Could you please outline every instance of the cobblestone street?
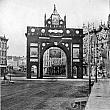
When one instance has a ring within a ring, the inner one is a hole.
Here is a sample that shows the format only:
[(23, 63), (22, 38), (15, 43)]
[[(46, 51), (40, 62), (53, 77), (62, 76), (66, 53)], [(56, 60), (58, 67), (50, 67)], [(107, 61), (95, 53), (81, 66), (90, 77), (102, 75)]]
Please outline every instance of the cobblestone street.
[[(86, 81), (64, 81), (50, 80), (45, 81), (41, 80), (29, 81), (24, 80), (26, 81), (17, 81), (13, 84), (2, 84), (1, 89), (1, 110), (64, 110), (64, 106), (66, 106), (67, 105), (63, 102), (66, 101), (67, 103), (67, 101), (72, 104), (74, 102), (74, 98), (83, 97), (87, 97), (88, 95), (88, 82)], [(73, 109), (69, 109), (68, 107), (68, 110), (75, 110)]]

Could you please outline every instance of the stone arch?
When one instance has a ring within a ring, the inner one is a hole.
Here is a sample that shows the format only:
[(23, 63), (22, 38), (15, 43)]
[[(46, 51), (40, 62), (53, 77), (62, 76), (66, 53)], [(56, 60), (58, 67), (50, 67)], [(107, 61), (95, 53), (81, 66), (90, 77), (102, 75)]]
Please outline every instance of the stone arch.
[(64, 51), (67, 58), (67, 78), (71, 78), (71, 53), (70, 49), (68, 50), (66, 46), (65, 48), (65, 46), (61, 44), (57, 45), (51, 44), (49, 44), (45, 46), (42, 50), (40, 56), (40, 78), (43, 78), (43, 58), (44, 52), (48, 49), (52, 47), (57, 47), (63, 50)]
[[(27, 75), (30, 75), (31, 78), (38, 78), (38, 75), (40, 75), (38, 74), (39, 70), (38, 70), (38, 63), (35, 62), (31, 62), (28, 69), (29, 69), (29, 72), (30, 74), (27, 74)], [(32, 67), (35, 67), (35, 68)], [(33, 69), (32, 69), (33, 68)], [(35, 69), (36, 68), (36, 69)]]

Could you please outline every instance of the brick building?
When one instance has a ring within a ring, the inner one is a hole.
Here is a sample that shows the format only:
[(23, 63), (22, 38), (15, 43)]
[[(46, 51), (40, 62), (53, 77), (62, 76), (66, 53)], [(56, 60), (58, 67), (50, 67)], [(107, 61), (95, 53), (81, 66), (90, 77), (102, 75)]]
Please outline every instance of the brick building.
[(7, 65), (7, 44), (8, 38), (7, 40), (5, 36), (3, 37), (4, 36), (0, 36), (0, 72), (2, 76), (5, 72)]
[[(102, 71), (107, 73), (108, 75), (110, 71), (109, 69), (110, 67), (110, 26), (109, 28), (110, 24), (110, 15), (109, 15), (107, 24), (104, 23), (103, 25), (101, 21), (101, 23), (98, 28), (95, 29), (93, 25), (92, 29), (91, 27), (87, 27), (87, 31), (85, 31), (85, 36), (83, 40), (83, 55), (84, 63), (86, 63), (87, 64), (86, 69), (88, 69), (88, 65), (90, 61), (91, 69), (91, 75), (92, 73), (93, 77), (96, 72), (96, 66), (98, 71), (98, 72), (102, 72)], [(88, 54), (90, 49), (90, 56), (91, 56), (89, 60), (88, 56), (89, 58)], [(103, 69), (100, 69), (100, 68), (103, 64)], [(90, 71), (86, 72), (89, 73), (89, 72)], [(88, 49), (89, 47), (89, 51)]]

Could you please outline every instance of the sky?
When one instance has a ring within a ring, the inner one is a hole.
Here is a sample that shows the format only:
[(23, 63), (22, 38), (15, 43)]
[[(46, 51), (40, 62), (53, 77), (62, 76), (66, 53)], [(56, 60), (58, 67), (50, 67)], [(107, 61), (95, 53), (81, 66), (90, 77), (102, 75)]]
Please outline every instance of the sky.
[(9, 49), (8, 50), (8, 55), (19, 56), (26, 56), (26, 44), (27, 40), (25, 34), (27, 30), (27, 26), (43, 27), (44, 25), (44, 14), (46, 13), (48, 19), (51, 15), (53, 11), (54, 5), (55, 3), (56, 7), (56, 8), (62, 19), (66, 14), (67, 23), (66, 21), (67, 27), (72, 28), (82, 27), (83, 23), (87, 24), (88, 22), (96, 24), (99, 24), (101, 21), (107, 23), (108, 15), (109, 13), (110, 15), (109, 6), (109, 0), (0, 0), (0, 36), (4, 36), (4, 35), (9, 39), (8, 42)]

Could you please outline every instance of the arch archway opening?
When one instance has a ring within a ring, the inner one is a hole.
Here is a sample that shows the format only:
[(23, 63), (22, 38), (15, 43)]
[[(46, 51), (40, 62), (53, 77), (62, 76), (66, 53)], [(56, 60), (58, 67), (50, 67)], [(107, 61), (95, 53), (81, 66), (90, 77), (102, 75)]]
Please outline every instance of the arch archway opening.
[(67, 57), (65, 53), (61, 48), (57, 47), (51, 47), (45, 51), (43, 55), (43, 78), (47, 78), (45, 77), (51, 78), (53, 77), (56, 78), (54, 77), (59, 78), (67, 78)]
[(31, 68), (31, 77), (33, 78), (37, 78), (37, 74), (38, 74), (37, 70), (37, 66), (36, 65), (32, 65)]

